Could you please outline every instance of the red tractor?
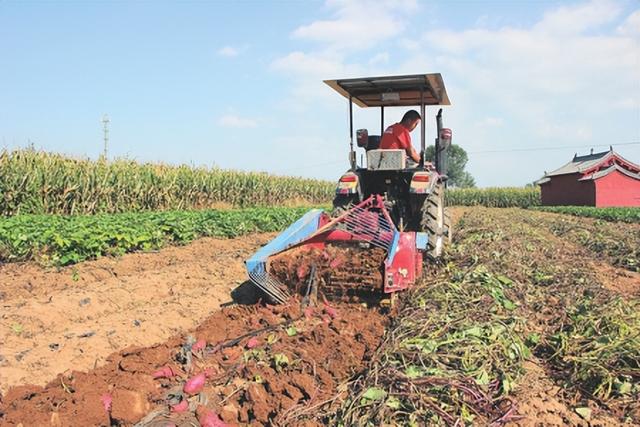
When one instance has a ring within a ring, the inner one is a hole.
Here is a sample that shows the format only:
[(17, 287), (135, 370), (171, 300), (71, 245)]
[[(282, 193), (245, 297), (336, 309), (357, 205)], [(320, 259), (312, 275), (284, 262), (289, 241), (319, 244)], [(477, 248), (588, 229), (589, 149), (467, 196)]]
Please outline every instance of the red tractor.
[[(349, 100), (350, 169), (339, 179), (331, 215), (319, 209), (311, 210), (246, 261), (249, 278), (275, 302), (285, 302), (293, 293), (307, 298), (320, 292), (326, 297), (352, 295), (385, 298), (413, 285), (422, 275), (424, 262), (431, 262), (441, 256), (444, 244), (451, 238), (451, 228), (445, 206), (444, 193), (446, 185), (446, 154), (451, 142), (451, 131), (442, 127), (442, 108), (436, 116), (435, 163), (426, 162), (424, 108), (428, 105), (450, 105), (441, 74), (416, 75), (330, 80), (325, 82)], [(381, 120), (380, 131), (384, 131), (385, 107), (420, 107), (421, 123), (421, 141), (420, 162), (408, 165), (405, 150), (379, 149), (380, 136), (369, 135), (367, 130), (360, 129), (355, 137), (353, 130), (353, 103), (363, 108), (379, 107)], [(366, 165), (357, 163), (354, 138), (366, 154)]]
[[(430, 105), (450, 105), (441, 74), (427, 74), (333, 80), (324, 82), (349, 100), (350, 148), (350, 169), (340, 178), (333, 203), (335, 209), (340, 212), (351, 207), (376, 194), (384, 197), (386, 207), (394, 223), (400, 232), (409, 231), (426, 233), (428, 237), (428, 249), (425, 254), (433, 259), (441, 257), (444, 243), (450, 239), (451, 234), (449, 214), (445, 208), (444, 193), (446, 185), (446, 169), (447, 149), (451, 143), (452, 130), (442, 127), (442, 108), (436, 116), (435, 163), (426, 162), (425, 106)], [(421, 161), (417, 164), (409, 164), (404, 150), (389, 150), (379, 149), (380, 140), (385, 128), (384, 116), (386, 107), (419, 107), (422, 119), (420, 123)], [(370, 135), (366, 129), (359, 129), (356, 134), (357, 145), (366, 151), (366, 165), (357, 165), (354, 146), (353, 123), (353, 103), (363, 108), (380, 107), (380, 135)]]

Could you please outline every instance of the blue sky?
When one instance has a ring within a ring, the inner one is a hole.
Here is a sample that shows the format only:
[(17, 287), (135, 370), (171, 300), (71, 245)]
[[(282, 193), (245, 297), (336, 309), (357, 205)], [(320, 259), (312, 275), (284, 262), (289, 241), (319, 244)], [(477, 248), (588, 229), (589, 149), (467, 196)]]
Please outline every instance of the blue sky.
[[(633, 0), (576, 1), (380, 1), (202, 2), (13, 2), (0, 0), (0, 147), (24, 147), (31, 141), (37, 148), (96, 158), (102, 150), (101, 116), (106, 113), (111, 117), (109, 157), (124, 156), (140, 160), (257, 170), (335, 180), (347, 167), (348, 133), (347, 102), (322, 83), (323, 79), (377, 75), (441, 72), (453, 105), (445, 109), (445, 124), (453, 129), (454, 141), (469, 151), (468, 168), (480, 186), (524, 185), (566, 162), (573, 154), (605, 149), (610, 144), (630, 160), (640, 163), (640, 144), (621, 145), (640, 141), (640, 2)], [(355, 108), (355, 128), (379, 129), (378, 112)], [(428, 108), (428, 141), (433, 139), (435, 108)], [(386, 114), (387, 125), (399, 118), (403, 109)], [(530, 151), (504, 151), (508, 149), (566, 147), (572, 148)], [(414, 144), (419, 145), (419, 131), (413, 131)]]

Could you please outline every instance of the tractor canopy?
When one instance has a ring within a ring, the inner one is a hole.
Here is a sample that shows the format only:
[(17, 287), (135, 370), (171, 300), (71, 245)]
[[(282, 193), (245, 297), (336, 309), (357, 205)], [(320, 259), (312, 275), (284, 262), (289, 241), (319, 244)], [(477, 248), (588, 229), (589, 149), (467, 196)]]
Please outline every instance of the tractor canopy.
[(440, 73), (404, 75), (395, 76), (370, 77), (330, 80), (323, 81), (339, 93), (360, 107), (386, 107), (432, 105), (451, 105), (449, 100), (442, 77)]

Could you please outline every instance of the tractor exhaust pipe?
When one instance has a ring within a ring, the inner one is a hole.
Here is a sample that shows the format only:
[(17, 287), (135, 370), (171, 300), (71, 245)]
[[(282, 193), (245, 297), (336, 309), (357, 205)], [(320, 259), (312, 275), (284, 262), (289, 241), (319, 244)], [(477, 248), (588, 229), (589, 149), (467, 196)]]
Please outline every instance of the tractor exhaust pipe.
[(447, 167), (448, 153), (447, 151), (451, 144), (452, 133), (450, 129), (446, 128), (443, 128), (442, 119), (442, 109), (439, 109), (436, 119), (437, 125), (437, 136), (435, 142), (435, 166), (439, 174), (443, 175), (447, 175)]

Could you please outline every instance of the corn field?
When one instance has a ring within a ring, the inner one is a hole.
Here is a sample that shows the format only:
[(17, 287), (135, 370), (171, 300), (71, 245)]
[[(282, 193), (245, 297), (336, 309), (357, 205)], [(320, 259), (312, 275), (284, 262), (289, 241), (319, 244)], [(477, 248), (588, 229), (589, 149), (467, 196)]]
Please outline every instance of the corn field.
[(225, 206), (234, 207), (317, 204), (330, 202), (335, 188), (335, 183), (318, 180), (276, 176), (258, 172), (244, 172), (203, 167), (173, 166), (164, 164), (140, 163), (127, 159), (119, 159), (107, 162), (72, 158), (61, 155), (28, 149), (11, 151), (0, 151), (0, 215), (33, 214), (84, 214), (193, 209), (199, 209)]
[(539, 188), (519, 188), (515, 187), (511, 188), (506, 187), (504, 188), (492, 188), (478, 189), (474, 188), (462, 189), (451, 189), (446, 192), (447, 203), (452, 206), (474, 206), (497, 207), (518, 207), (525, 208), (533, 206), (539, 206), (541, 203)]

